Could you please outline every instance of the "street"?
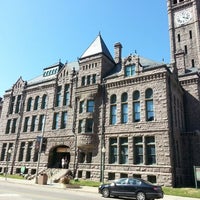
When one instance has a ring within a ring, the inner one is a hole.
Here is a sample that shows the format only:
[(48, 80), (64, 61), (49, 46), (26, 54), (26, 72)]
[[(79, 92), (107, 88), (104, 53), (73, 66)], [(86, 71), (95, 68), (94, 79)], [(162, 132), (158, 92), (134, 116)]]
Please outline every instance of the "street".
[(31, 185), (19, 184), (11, 182), (5, 181), (0, 181), (0, 200), (9, 200), (13, 199), (18, 200), (65, 200), (79, 200), (82, 198), (88, 199), (86, 200), (102, 199), (102, 198), (99, 194), (95, 193), (90, 193), (82, 192), (79, 190), (76, 191), (68, 189), (57, 188), (49, 186)]
[[(5, 179), (0, 179), (0, 200), (33, 200), (80, 200), (83, 198), (89, 200), (101, 200), (105, 199), (97, 192), (97, 188), (92, 187), (74, 188), (73, 189), (67, 188), (63, 188), (59, 187), (59, 184), (55, 185), (51, 184), (47, 185), (38, 185), (33, 183), (33, 184), (30, 183), (25, 180), (19, 180), (17, 181), (13, 179), (9, 179), (8, 181), (3, 180)], [(198, 199), (192, 198), (178, 197), (165, 195), (163, 199), (161, 200), (196, 200)], [(125, 199), (126, 198), (109, 198), (113, 200)]]

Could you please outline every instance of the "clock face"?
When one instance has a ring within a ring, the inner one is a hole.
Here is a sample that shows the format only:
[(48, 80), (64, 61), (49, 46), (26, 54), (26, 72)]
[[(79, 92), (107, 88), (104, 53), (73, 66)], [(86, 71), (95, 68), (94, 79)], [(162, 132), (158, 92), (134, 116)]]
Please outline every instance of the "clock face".
[(182, 10), (184, 11), (177, 12), (175, 15), (175, 20), (177, 24), (177, 25), (181, 25), (185, 24), (191, 20), (192, 18), (192, 13), (188, 10)]

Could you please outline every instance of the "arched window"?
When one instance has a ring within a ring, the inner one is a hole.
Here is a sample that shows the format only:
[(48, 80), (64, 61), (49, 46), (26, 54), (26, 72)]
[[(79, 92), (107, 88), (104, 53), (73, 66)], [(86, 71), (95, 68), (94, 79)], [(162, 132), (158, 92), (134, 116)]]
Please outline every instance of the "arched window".
[(45, 109), (47, 106), (47, 95), (45, 93), (42, 97), (41, 109)]
[(135, 92), (134, 90), (133, 97), (133, 122), (139, 122), (140, 120), (140, 93), (137, 89)]
[(127, 123), (128, 121), (128, 94), (127, 93), (123, 93), (121, 97), (121, 123)]
[(153, 121), (154, 119), (154, 111), (153, 96), (153, 90), (150, 88), (149, 88), (145, 91), (146, 107), (146, 120), (149, 121)]
[(113, 94), (110, 99), (110, 124), (116, 124), (117, 120), (117, 105), (116, 104), (117, 98), (115, 94)]
[(38, 95), (35, 99), (34, 106), (34, 110), (37, 110), (38, 108), (39, 101), (39, 97)]
[(27, 111), (30, 111), (31, 110), (32, 102), (32, 98), (31, 96), (28, 100), (27, 105)]

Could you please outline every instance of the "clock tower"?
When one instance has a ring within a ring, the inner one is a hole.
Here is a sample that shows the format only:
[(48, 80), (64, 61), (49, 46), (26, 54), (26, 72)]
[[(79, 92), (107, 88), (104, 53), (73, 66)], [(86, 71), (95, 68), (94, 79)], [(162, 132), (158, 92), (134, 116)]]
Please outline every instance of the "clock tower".
[(171, 62), (176, 64), (179, 74), (187, 73), (187, 70), (192, 70), (192, 68), (200, 69), (200, 0), (167, 0), (168, 4), (169, 31), (170, 36)]

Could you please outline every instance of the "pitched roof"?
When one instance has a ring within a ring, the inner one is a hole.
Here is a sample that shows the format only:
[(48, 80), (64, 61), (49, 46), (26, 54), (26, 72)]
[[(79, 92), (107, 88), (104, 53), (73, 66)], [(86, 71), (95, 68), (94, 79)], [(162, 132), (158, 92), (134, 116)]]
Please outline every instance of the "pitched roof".
[(102, 53), (106, 56), (111, 60), (113, 61), (113, 58), (110, 53), (102, 38), (100, 34), (96, 37), (96, 38), (92, 43), (82, 55), (81, 58), (83, 58), (87, 57), (101, 53)]

